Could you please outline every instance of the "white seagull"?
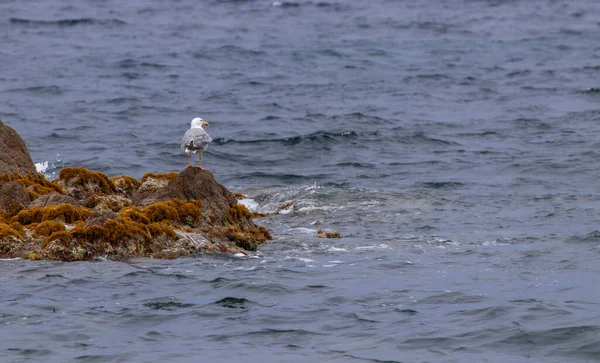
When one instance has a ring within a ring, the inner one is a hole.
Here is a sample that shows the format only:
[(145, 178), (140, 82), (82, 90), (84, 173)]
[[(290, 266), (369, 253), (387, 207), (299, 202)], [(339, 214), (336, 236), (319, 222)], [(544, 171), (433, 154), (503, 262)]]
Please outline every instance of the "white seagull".
[(195, 153), (199, 151), (199, 168), (202, 169), (201, 165), (202, 161), (203, 152), (208, 146), (208, 145), (212, 140), (211, 136), (201, 127), (205, 125), (209, 123), (198, 117), (192, 120), (190, 129), (186, 131), (181, 141), (181, 147), (188, 155), (188, 167), (191, 166), (191, 159), (192, 153)]

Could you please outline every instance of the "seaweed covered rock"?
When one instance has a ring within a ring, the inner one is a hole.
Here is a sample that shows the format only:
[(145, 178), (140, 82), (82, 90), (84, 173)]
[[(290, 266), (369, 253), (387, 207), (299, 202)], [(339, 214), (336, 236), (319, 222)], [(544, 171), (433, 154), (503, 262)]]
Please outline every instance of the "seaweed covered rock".
[(173, 172), (166, 174), (161, 174), (147, 173), (142, 178), (139, 187), (132, 195), (132, 201), (134, 205), (146, 205), (156, 201), (156, 193), (168, 185), (172, 181), (178, 178), (179, 174)]
[(146, 193), (143, 199), (139, 199), (136, 204), (141, 205), (146, 205), (161, 201), (178, 200), (190, 201), (201, 200), (203, 204), (203, 210), (211, 212), (221, 218), (232, 206), (237, 204), (237, 200), (234, 195), (230, 192), (222, 185), (215, 180), (213, 174), (207, 170), (200, 169), (195, 167), (188, 167), (182, 171), (179, 175), (165, 186), (157, 190), (153, 193)]
[[(0, 180), (0, 201), (5, 197), (7, 208), (0, 212), (0, 258), (15, 257), (68, 261), (87, 260), (103, 257), (118, 260), (137, 257), (173, 258), (200, 253), (220, 252), (227, 253), (245, 253), (244, 250), (256, 250), (259, 245), (272, 238), (267, 229), (253, 223), (254, 215), (244, 206), (237, 203), (237, 199), (206, 170), (190, 167), (180, 173), (156, 174), (148, 173), (139, 181), (127, 176), (109, 178), (101, 173), (79, 167), (62, 169), (58, 181), (48, 181), (41, 175), (23, 177), (15, 174)], [(11, 202), (7, 196), (1, 196), (4, 187), (10, 195), (19, 195), (18, 202)]]
[(72, 197), (68, 195), (63, 194), (56, 192), (52, 192), (47, 194), (42, 195), (31, 202), (30, 207), (43, 207), (62, 204), (66, 204), (77, 205), (77, 201)]
[(91, 171), (82, 167), (67, 167), (60, 170), (58, 182), (67, 194), (78, 200), (83, 200), (87, 198), (91, 195), (97, 193), (109, 194), (117, 191), (115, 184), (105, 175), (101, 173)]
[(23, 175), (37, 175), (36, 168), (23, 140), (14, 129), (6, 125), (0, 120), (0, 174), (10, 174), (17, 173)]

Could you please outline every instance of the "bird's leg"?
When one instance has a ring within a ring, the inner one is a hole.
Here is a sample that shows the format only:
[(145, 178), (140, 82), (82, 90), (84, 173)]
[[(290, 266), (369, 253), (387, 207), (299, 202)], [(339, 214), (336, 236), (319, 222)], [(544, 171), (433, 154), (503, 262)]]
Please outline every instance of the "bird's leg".
[(190, 167), (191, 165), (191, 155), (192, 155), (191, 151), (189, 152), (188, 153), (188, 165), (186, 166)]
[(203, 152), (204, 151), (200, 150), (199, 155), (199, 168), (202, 169), (201, 163), (202, 165)]

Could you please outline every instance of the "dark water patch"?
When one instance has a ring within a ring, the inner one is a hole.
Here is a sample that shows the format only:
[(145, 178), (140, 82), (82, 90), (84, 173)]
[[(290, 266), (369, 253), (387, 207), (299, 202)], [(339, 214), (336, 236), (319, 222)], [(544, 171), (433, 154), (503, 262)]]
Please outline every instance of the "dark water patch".
[(120, 61), (117, 63), (118, 67), (126, 69), (133, 68), (137, 67), (138, 63), (134, 60), (129, 58)]
[(141, 62), (139, 65), (139, 66), (148, 68), (163, 69), (167, 68), (168, 66), (164, 64), (155, 63), (149, 62)]
[(401, 361), (397, 360), (385, 359), (371, 358), (360, 355), (348, 353), (344, 351), (341, 351), (337, 353), (339, 353), (344, 357), (351, 360), (347, 360), (350, 361), (367, 362), (378, 363), (405, 363), (408, 361)]
[(68, 278), (62, 275), (58, 274), (47, 274), (42, 277), (41, 277), (37, 280), (44, 281), (48, 281), (65, 280), (69, 280)]
[(214, 279), (206, 282), (213, 285), (214, 287), (218, 288), (226, 286), (231, 282), (235, 281), (234, 280), (223, 277), (218, 277)]
[(277, 1), (277, 0), (272, 3), (274, 5), (272, 6), (280, 7), (286, 9), (290, 9), (298, 8), (302, 5), (301, 4), (296, 2), (282, 1)]
[(414, 266), (411, 262), (405, 261), (394, 261), (396, 262), (386, 263), (378, 263), (374, 268), (378, 269), (389, 270), (404, 270), (413, 268)]
[(420, 231), (435, 231), (440, 230), (437, 227), (429, 225), (425, 225), (423, 226), (419, 226), (415, 227), (415, 230)]
[(214, 303), (223, 307), (234, 309), (247, 309), (249, 304), (250, 304), (250, 301), (244, 298), (226, 297), (224, 298), (219, 300)]
[(546, 122), (543, 122), (542, 120), (535, 118), (518, 118), (511, 121), (513, 123), (519, 127), (524, 128), (533, 128), (543, 130), (548, 130), (552, 128), (552, 126)]
[(135, 80), (148, 75), (144, 73), (134, 72), (123, 72), (122, 74), (121, 72), (121, 77), (126, 79), (129, 80)]
[(411, 309), (399, 309), (397, 308), (393, 310), (395, 311), (402, 314), (410, 316), (413, 316), (418, 314), (418, 311)]
[(568, 239), (568, 241), (573, 242), (582, 242), (589, 243), (591, 242), (596, 243), (600, 242), (600, 230), (594, 230), (584, 235), (579, 235), (573, 236)]
[(410, 82), (414, 80), (420, 81), (421, 80), (431, 80), (436, 81), (447, 80), (450, 78), (447, 74), (433, 73), (431, 74), (419, 74), (412, 76), (408, 76), (403, 79), (407, 82)]
[(223, 138), (217, 138), (213, 140), (213, 142), (221, 145), (230, 144), (254, 144), (277, 143), (288, 146), (297, 145), (303, 143), (321, 143), (326, 144), (344, 140), (358, 138), (359, 136), (356, 132), (351, 131), (349, 132), (341, 132), (337, 133), (325, 132), (317, 132), (310, 134), (284, 138), (263, 139), (247, 140), (238, 140)]
[(266, 180), (277, 181), (282, 182), (287, 184), (291, 184), (309, 180), (320, 180), (328, 178), (325, 174), (305, 175), (286, 173), (279, 173), (257, 172), (252, 172), (250, 173), (244, 173), (236, 176), (237, 179), (246, 180)]
[(272, 115), (267, 115), (259, 120), (259, 122), (262, 121), (273, 121), (280, 120), (283, 118), (278, 116)]
[(482, 296), (470, 295), (459, 292), (444, 292), (444, 293), (433, 295), (419, 300), (419, 303), (424, 304), (456, 304), (475, 303), (484, 301), (485, 297)]
[(218, 53), (223, 53), (227, 54), (240, 55), (254, 57), (262, 56), (266, 54), (266, 52), (261, 50), (249, 49), (234, 45), (228, 44), (230, 45), (225, 45), (220, 47), (215, 50)]
[(46, 359), (50, 357), (55, 354), (52, 350), (46, 349), (42, 349), (28, 348), (24, 349), (18, 348), (7, 348), (6, 350), (9, 352), (14, 353), (27, 359), (33, 359), (35, 358)]
[(318, 54), (328, 57), (337, 58), (337, 59), (348, 58), (348, 56), (334, 49), (324, 49), (319, 51), (318, 50)]
[(233, 281), (229, 283), (228, 287), (236, 290), (243, 289), (248, 290), (254, 292), (260, 292), (272, 294), (284, 294), (292, 291), (283, 284), (272, 283), (256, 284), (251, 282), (243, 281)]
[(170, 298), (162, 298), (160, 299), (155, 299), (142, 304), (144, 306), (154, 310), (164, 310), (171, 311), (191, 307), (197, 305), (192, 303), (186, 303), (179, 301), (174, 300), (176, 299)]
[[(333, 121), (346, 121), (350, 120), (358, 122), (362, 124), (369, 125), (396, 125), (397, 121), (384, 118), (376, 116), (364, 114), (360, 112), (351, 113), (340, 115), (335, 115), (329, 118)], [(312, 118), (308, 114), (307, 117)]]
[(505, 339), (489, 344), (494, 347), (511, 347), (514, 349), (527, 349), (533, 346), (540, 348), (545, 346), (549, 347), (556, 352), (560, 352), (564, 354), (568, 351), (574, 354), (582, 342), (595, 342), (595, 344), (600, 344), (600, 339), (598, 338), (599, 326), (590, 325), (588, 326), (573, 326), (549, 329), (535, 330), (529, 330), (521, 329), (517, 332), (512, 334)]
[(455, 189), (460, 188), (465, 186), (465, 184), (460, 182), (439, 182), (435, 181), (437, 182), (423, 182), (418, 184), (419, 186), (430, 189)]
[(381, 163), (385, 166), (395, 167), (400, 166), (417, 166), (422, 165), (426, 166), (429, 165), (433, 165), (446, 164), (445, 162), (438, 160), (427, 160), (425, 161), (405, 162), (399, 162)]
[(21, 92), (39, 95), (61, 95), (65, 92), (63, 88), (55, 85), (49, 86), (35, 86), (23, 88), (11, 89), (6, 92)]
[(153, 342), (158, 342), (165, 337), (164, 336), (164, 335), (157, 331), (149, 331), (144, 334), (143, 340)]
[(491, 306), (485, 308), (477, 309), (461, 310), (451, 313), (450, 315), (466, 316), (471, 317), (475, 321), (479, 321), (483, 322), (490, 321), (494, 321), (497, 319), (501, 319), (508, 314), (511, 313), (511, 309), (507, 307), (501, 306)]
[(369, 324), (374, 323), (381, 323), (381, 321), (368, 318), (362, 316), (361, 314), (357, 313), (348, 313), (350, 314), (345, 314), (344, 317), (347, 318), (352, 319), (359, 323), (365, 323)]
[(137, 271), (129, 272), (118, 278), (119, 279), (136, 279), (143, 276), (148, 276), (156, 274), (151, 270), (149, 269), (147, 270), (141, 270)]
[(123, 69), (144, 68), (149, 68), (162, 69), (167, 68), (167, 66), (163, 64), (148, 62), (140, 62), (130, 58), (120, 60), (117, 64), (118, 67)]
[(586, 90), (582, 91), (583, 93), (588, 94), (596, 95), (600, 95), (600, 87), (591, 87)]
[(356, 162), (343, 162), (345, 163), (341, 163), (329, 165), (326, 165), (328, 164), (321, 166), (326, 168), (333, 167), (341, 167), (346, 168), (348, 167), (360, 169), (372, 169), (376, 168), (376, 164), (371, 164)]
[(460, 145), (459, 143), (452, 141), (445, 140), (428, 136), (423, 132), (417, 132), (408, 136), (402, 136), (395, 138), (399, 143), (412, 144), (416, 144), (449, 145), (456, 145), (456, 146)]
[[(84, 355), (76, 356), (72, 359), (76, 362), (97, 363), (115, 361), (119, 362), (124, 360), (125, 358), (123, 354), (116, 355), (110, 354), (91, 354), (89, 355)], [(124, 355), (127, 356), (127, 354)]]
[(54, 20), (36, 20), (20, 18), (10, 18), (9, 20), (11, 24), (28, 25), (58, 26), (61, 27), (70, 27), (82, 25), (123, 25), (128, 24), (124, 21), (119, 19), (107, 19), (85, 18), (68, 19)]
[(246, 334), (251, 335), (271, 335), (275, 336), (286, 335), (290, 334), (293, 335), (301, 335), (299, 336), (310, 335), (319, 336), (326, 335), (325, 333), (313, 332), (308, 330), (300, 329), (276, 329), (270, 328), (268, 329), (263, 329), (256, 331), (252, 331)]
[(319, 290), (324, 289), (331, 289), (331, 287), (330, 286), (322, 285), (308, 285), (304, 288), (307, 289), (311, 290), (315, 289)]
[(519, 70), (513, 71), (507, 74), (506, 73), (506, 77), (511, 78), (519, 77), (528, 76), (532, 74), (532, 71), (527, 69), (525, 70)]

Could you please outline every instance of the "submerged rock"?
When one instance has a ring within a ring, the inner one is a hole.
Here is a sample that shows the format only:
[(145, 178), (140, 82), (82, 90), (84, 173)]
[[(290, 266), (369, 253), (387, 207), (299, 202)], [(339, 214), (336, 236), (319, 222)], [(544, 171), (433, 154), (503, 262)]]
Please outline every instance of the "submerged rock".
[(339, 232), (331, 231), (323, 231), (322, 229), (318, 229), (317, 231), (317, 235), (316, 236), (320, 238), (342, 238), (341, 234)]
[(78, 167), (61, 169), (58, 180), (47, 181), (42, 174), (21, 174), (9, 168), (7, 172), (0, 171), (0, 258), (20, 258), (71, 261), (105, 258), (120, 260), (136, 257), (173, 258), (205, 252), (243, 253), (257, 249), (259, 245), (272, 238), (267, 230), (253, 222), (253, 215), (244, 205), (238, 204), (236, 196), (215, 180), (211, 172), (190, 166), (179, 173), (157, 174), (148, 173), (140, 181), (128, 176), (109, 178), (103, 174)]

